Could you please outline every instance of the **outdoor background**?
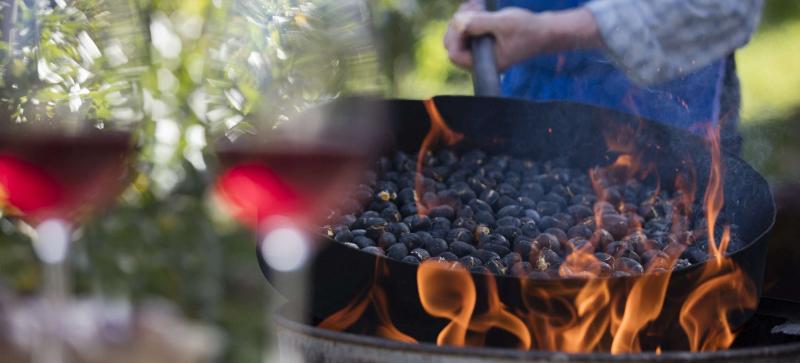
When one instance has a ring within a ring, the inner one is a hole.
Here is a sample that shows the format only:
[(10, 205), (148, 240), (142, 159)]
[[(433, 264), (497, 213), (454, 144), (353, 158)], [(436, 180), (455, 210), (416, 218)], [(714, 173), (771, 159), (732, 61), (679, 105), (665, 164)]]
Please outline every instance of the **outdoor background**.
[[(369, 26), (375, 43), (369, 43), (363, 29), (354, 31), (336, 17), (353, 9), (338, 8), (335, 1), (269, 1), (270, 5), (256, 6), (242, 0), (244, 11), (224, 7), (221, 1), (138, 0), (137, 5), (152, 34), (148, 68), (142, 75), (146, 93), (136, 179), (113, 209), (82, 229), (73, 260), (77, 293), (126, 296), (136, 302), (163, 299), (176, 304), (185, 316), (218, 327), (226, 339), (220, 362), (257, 362), (273, 349), (269, 312), (282, 301), (263, 279), (256, 263), (253, 235), (219, 213), (209, 192), (216, 160), (205, 147), (224, 130), (247, 130), (264, 126), (252, 118), (283, 116), (291, 111), (343, 92), (376, 92), (392, 97), (420, 99), (439, 94), (468, 94), (472, 91), (469, 74), (450, 65), (441, 41), (449, 18), (458, 1), (378, 0), (367, 2)], [(761, 27), (748, 46), (736, 54), (743, 89), (742, 130), (745, 140), (745, 158), (766, 175), (777, 190), (800, 178), (800, 82), (800, 2), (793, 0), (768, 0)], [(30, 244), (7, 219), (0, 220), (0, 286), (21, 296), (35, 295), (42, 278)], [(332, 64), (331, 59), (352, 61), (354, 52), (365, 52), (367, 59), (348, 80), (337, 76), (347, 62)], [(241, 73), (267, 67), (271, 84), (267, 87)], [(264, 62), (256, 64), (241, 43), (254, 48)], [(304, 7), (306, 3), (328, 4), (317, 8)], [(372, 49), (379, 55), (375, 60), (367, 58)], [(247, 61), (252, 68), (236, 68)], [(296, 34), (306, 34), (300, 42)]]

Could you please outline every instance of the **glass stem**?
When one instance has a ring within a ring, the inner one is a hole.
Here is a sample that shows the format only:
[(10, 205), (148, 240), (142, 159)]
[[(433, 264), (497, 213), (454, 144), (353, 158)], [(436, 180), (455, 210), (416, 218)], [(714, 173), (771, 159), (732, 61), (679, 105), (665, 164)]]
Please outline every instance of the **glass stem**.
[(36, 227), (37, 234), (34, 240), (34, 249), (37, 255), (43, 263), (42, 303), (43, 310), (41, 315), (40, 338), (32, 346), (31, 356), (34, 363), (63, 363), (68, 362), (66, 351), (65, 330), (64, 324), (69, 302), (69, 267), (67, 259), (71, 235), (71, 229), (69, 224), (60, 220), (46, 220)]

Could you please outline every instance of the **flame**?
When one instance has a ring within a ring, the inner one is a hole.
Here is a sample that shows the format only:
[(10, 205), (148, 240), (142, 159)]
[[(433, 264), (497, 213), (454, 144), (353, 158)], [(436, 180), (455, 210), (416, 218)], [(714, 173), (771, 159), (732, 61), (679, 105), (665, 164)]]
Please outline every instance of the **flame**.
[(714, 351), (727, 348), (732, 344), (736, 336), (728, 319), (730, 313), (756, 308), (757, 302), (756, 286), (739, 267), (729, 258), (724, 256), (724, 250), (730, 237), (729, 231), (727, 227), (721, 240), (720, 254), (715, 258), (708, 261), (704, 267), (700, 279), (701, 283), (689, 296), (686, 302), (681, 309), (679, 322), (689, 338), (689, 343), (691, 351)]
[(425, 261), (419, 267), (417, 273), (417, 279), (420, 301), (426, 312), (432, 316), (448, 319), (450, 321), (439, 333), (436, 341), (437, 345), (465, 346), (467, 332), (477, 299), (477, 293), (470, 274), (462, 265), (431, 262)]
[(424, 138), (417, 156), (414, 195), (415, 200), (419, 214), (427, 214), (428, 206), (421, 203), (421, 199), (424, 194), (423, 185), (423, 172), (424, 157), (429, 151), (432, 145), (442, 139), (448, 146), (456, 144), (464, 138), (463, 134), (454, 131), (450, 128), (442, 117), (437, 108), (433, 99), (433, 97), (424, 101), (424, 105), (431, 122), (429, 131)]
[(496, 282), (493, 276), (486, 276), (486, 282), (488, 301), (488, 308), (486, 312), (474, 318), (469, 327), (471, 330), (480, 332), (484, 334), (493, 328), (499, 328), (514, 335), (519, 341), (519, 349), (530, 349), (531, 345), (531, 337), (527, 327), (522, 320), (507, 310), (506, 306), (501, 301), (497, 289)]
[(591, 243), (588, 243), (580, 248), (575, 250), (570, 254), (566, 258), (559, 268), (559, 275), (563, 277), (582, 278), (595, 278), (601, 276), (601, 267), (600, 262), (593, 254), (593, 248)]
[(693, 168), (685, 169), (689, 174), (680, 173), (676, 176), (675, 183), (675, 188), (676, 192), (673, 198), (672, 229), (672, 233), (678, 234), (687, 230), (689, 221), (688, 216), (692, 214), (692, 209), (696, 192), (696, 179)]
[(553, 285), (548, 286), (531, 279), (522, 279), (523, 300), (528, 311), (525, 316), (529, 329), (533, 334), (534, 346), (539, 350), (560, 351), (574, 353), (607, 350), (606, 342), (611, 323), (613, 300), (613, 286), (608, 279), (584, 279), (578, 287), (565, 282), (550, 281)]
[[(604, 202), (608, 200), (607, 190), (603, 178), (599, 169), (594, 168), (589, 170), (590, 181), (597, 198), (597, 202)], [(593, 207), (593, 217), (594, 215), (596, 229), (601, 229), (603, 227), (601, 203), (596, 202)]]
[(576, 298), (577, 317), (576, 324), (563, 331), (563, 343), (560, 348), (564, 351), (576, 353), (586, 351), (586, 347), (594, 347), (599, 344), (605, 333), (604, 329), (600, 328), (609, 325), (609, 315), (604, 307), (611, 301), (611, 294), (606, 281), (598, 279), (594, 279), (588, 281), (585, 287), (581, 289)]
[(379, 322), (376, 332), (378, 336), (393, 340), (409, 343), (417, 343), (417, 340), (402, 332), (391, 322), (386, 295), (382, 288), (375, 288), (372, 292), (371, 301), (376, 311)]
[(691, 292), (681, 310), (679, 323), (687, 334), (691, 351), (714, 351), (727, 348), (733, 343), (736, 335), (733, 331), (728, 318), (730, 313), (757, 308), (757, 295), (756, 286), (733, 260), (725, 255), (730, 242), (730, 226), (725, 226), (719, 244), (716, 243), (715, 229), (719, 215), (723, 207), (724, 199), (723, 182), (722, 178), (723, 170), (719, 139), (719, 127), (715, 130), (708, 130), (711, 158), (711, 166), (708, 185), (704, 197), (707, 225), (708, 253), (712, 258), (703, 267), (697, 288)]
[(375, 335), (388, 339), (409, 343), (417, 343), (417, 340), (401, 331), (392, 323), (389, 311), (386, 295), (380, 284), (380, 279), (388, 276), (388, 269), (382, 259), (376, 257), (375, 269), (371, 285), (355, 299), (350, 302), (346, 306), (329, 316), (317, 325), (318, 327), (331, 330), (342, 331), (346, 330), (358, 322), (365, 313), (368, 307), (372, 307), (375, 313), (377, 321), (375, 328)]
[(366, 294), (362, 293), (360, 298), (357, 298), (353, 300), (341, 309), (329, 316), (317, 325), (320, 328), (338, 331), (343, 331), (356, 323), (358, 319), (362, 316), (371, 300), (370, 297), (371, 293)]
[(709, 255), (714, 256), (718, 263), (720, 263), (727, 245), (727, 239), (723, 238), (725, 246), (720, 245), (718, 248), (715, 242), (715, 232), (716, 222), (724, 202), (724, 197), (722, 177), (722, 165), (720, 152), (719, 133), (710, 131), (708, 139), (709, 140), (711, 157), (711, 165), (708, 185), (704, 199), (706, 211), (708, 246), (708, 251)]
[[(724, 203), (722, 158), (719, 141), (719, 129), (708, 131), (711, 162), (710, 174), (703, 199), (707, 222), (708, 253), (711, 258), (696, 271), (689, 272), (694, 279), (690, 289), (670, 289), (673, 267), (693, 239), (689, 236), (664, 248), (663, 263), (649, 263), (644, 274), (622, 279), (608, 277), (610, 271), (595, 254), (596, 240), (574, 248), (558, 269), (560, 279), (542, 281), (523, 277), (520, 282), (523, 307), (512, 311), (500, 298), (496, 279), (488, 275), (476, 279), (462, 264), (427, 259), (418, 268), (416, 277), (420, 304), (428, 315), (448, 321), (436, 336), (436, 345), (467, 346), (488, 345), (492, 331), (503, 331), (518, 348), (569, 352), (573, 353), (604, 351), (619, 354), (648, 350), (660, 354), (665, 349), (684, 346), (692, 351), (714, 351), (730, 347), (736, 336), (730, 321), (736, 314), (757, 307), (756, 287), (744, 271), (725, 255), (732, 237), (729, 225), (725, 226), (718, 244), (714, 233)], [(626, 213), (624, 202), (613, 200), (610, 185), (636, 178), (643, 180), (655, 172), (655, 164), (637, 153), (636, 139), (639, 131), (606, 138), (609, 148), (621, 153), (610, 166), (588, 170), (598, 201), (594, 206), (597, 229), (603, 227), (602, 208), (608, 208), (607, 202), (620, 202), (613, 206), (619, 213)], [(384, 291), (376, 283), (369, 290), (320, 325), (342, 330), (352, 326), (371, 304), (378, 314), (376, 334), (403, 341), (415, 341), (391, 325)], [(685, 160), (675, 173), (673, 198), (668, 202), (660, 196), (661, 180), (656, 177), (656, 188), (649, 201), (672, 206), (672, 233), (689, 233), (697, 184), (696, 172), (692, 160)], [(443, 137), (448, 143), (457, 142), (462, 137), (446, 127), (432, 101), (425, 102), (432, 119), (431, 130), (423, 143), (417, 164), (419, 179), (424, 154), (435, 140)], [(485, 311), (478, 311), (478, 300), (486, 301)], [(677, 314), (678, 325), (664, 319)], [(683, 301), (680, 305), (665, 304), (672, 290), (669, 301)], [(629, 231), (641, 229), (641, 225), (632, 222)]]
[[(596, 167), (589, 170), (590, 182), (599, 202), (609, 202), (619, 213), (627, 213), (623, 199), (613, 200), (610, 196), (608, 187), (612, 184), (634, 180), (643, 181), (655, 173), (656, 177), (657, 190), (660, 190), (660, 179), (655, 171), (655, 162), (645, 159), (645, 153), (637, 152), (639, 147), (636, 143), (643, 129), (643, 121), (639, 120), (637, 127), (626, 125), (620, 125), (606, 129), (603, 135), (609, 152), (619, 153), (612, 164), (604, 167)], [(596, 228), (604, 228), (602, 218), (603, 212), (601, 208), (605, 203), (596, 203), (593, 209)], [(633, 220), (631, 229), (638, 230), (642, 227), (637, 220)]]
[(609, 166), (603, 168), (604, 173), (617, 180), (628, 180), (636, 178), (640, 180), (644, 180), (655, 171), (655, 163), (645, 159), (645, 153), (637, 152), (639, 147), (636, 141), (641, 139), (642, 130), (644, 129), (644, 121), (640, 119), (635, 127), (628, 125), (620, 125), (616, 127), (610, 127), (605, 130), (603, 135), (608, 149), (611, 152), (619, 153), (615, 161)]
[(660, 315), (667, 289), (670, 273), (645, 274), (636, 278), (636, 281), (627, 298), (622, 316), (618, 322), (618, 327), (613, 337), (611, 353), (616, 354), (642, 351), (638, 339), (639, 334), (649, 322), (653, 321)]
[[(566, 278), (580, 278), (582, 282), (576, 286), (560, 281), (551, 281), (549, 286), (540, 286), (535, 280), (521, 279), (526, 311), (517, 311), (513, 317), (501, 304), (493, 279), (487, 278), (490, 313), (473, 318), (477, 296), (470, 274), (458, 265), (443, 269), (440, 264), (424, 264), (417, 273), (420, 298), (428, 314), (451, 320), (436, 340), (438, 344), (463, 345), (482, 341), (468, 339), (470, 332), (482, 332), (493, 326), (512, 332), (521, 342), (520, 347), (529, 346), (538, 349), (571, 352), (609, 351), (613, 354), (639, 352), (644, 349), (642, 340), (663, 313), (672, 274), (672, 268), (687, 246), (684, 242), (668, 246), (664, 263), (647, 265), (646, 273), (624, 281), (602, 278), (602, 265), (594, 254), (595, 243), (589, 243), (572, 252), (559, 268), (559, 276)], [(695, 285), (680, 308), (679, 322), (688, 340), (688, 346), (693, 352), (729, 348), (735, 337), (728, 319), (729, 313), (756, 307), (755, 287), (743, 271), (724, 255), (730, 239), (730, 230), (726, 229), (718, 248), (712, 232), (723, 204), (721, 157), (717, 131), (710, 139), (712, 166), (705, 201), (709, 230), (709, 255), (715, 258), (704, 265)], [(644, 179), (655, 170), (654, 164), (639, 157), (632, 143), (623, 144), (618, 140), (636, 140), (635, 136), (607, 138), (610, 148), (623, 153), (608, 167), (590, 169), (589, 176), (599, 201), (595, 205), (596, 226), (602, 228), (603, 202), (612, 202), (608, 186), (615, 182), (625, 181), (636, 177)], [(688, 160), (683, 162), (685, 169), (677, 171), (673, 204), (673, 232), (688, 232), (696, 188), (696, 179), (692, 161)], [(658, 188), (651, 197), (654, 202), (660, 190), (660, 180), (656, 179)], [(624, 204), (620, 201), (614, 208), (624, 213)], [(530, 343), (521, 338), (525, 332), (530, 333)], [(514, 317), (522, 317), (525, 325), (519, 325)], [(661, 344), (647, 348), (660, 352)], [(633, 230), (642, 228), (634, 223)]]
[(751, 309), (755, 309), (758, 303), (755, 285), (739, 267), (729, 258), (724, 256), (724, 249), (730, 237), (730, 230), (726, 228), (722, 237), (719, 257), (709, 260), (704, 267), (700, 279), (702, 283), (692, 292), (681, 310), (680, 323), (689, 338), (689, 345), (692, 351), (714, 351), (727, 348), (731, 345), (736, 337), (728, 319), (730, 313)]
[(542, 350), (565, 350), (565, 336), (564, 332), (576, 326), (576, 322), (579, 318), (577, 311), (573, 303), (573, 297), (581, 290), (568, 286), (557, 289), (550, 289), (543, 285), (538, 284), (535, 280), (524, 278), (521, 281), (523, 296), (523, 301), (527, 310), (525, 318), (533, 337), (534, 348)]
[[(476, 345), (483, 345), (487, 332), (494, 328), (500, 329), (512, 334), (519, 340), (518, 348), (523, 349), (531, 349), (531, 336), (527, 327), (521, 319), (510, 312), (500, 300), (495, 281), (491, 276), (487, 276), (486, 282), (488, 301), (488, 307), (486, 312), (473, 317), (477, 294), (471, 274), (462, 265), (448, 262), (424, 261), (419, 267), (417, 274), (417, 278), (420, 300), (424, 309), (432, 316), (444, 318), (451, 321), (440, 332), (437, 337), (437, 345), (451, 345), (455, 346)], [(479, 334), (467, 340), (469, 332)]]

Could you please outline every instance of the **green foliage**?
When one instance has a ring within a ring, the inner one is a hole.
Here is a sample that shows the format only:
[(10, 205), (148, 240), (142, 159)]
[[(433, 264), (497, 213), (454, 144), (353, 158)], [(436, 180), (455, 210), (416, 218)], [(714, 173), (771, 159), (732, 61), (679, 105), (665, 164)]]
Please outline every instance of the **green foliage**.
[(467, 71), (456, 68), (449, 60), (446, 50), (442, 44), (442, 40), (447, 28), (447, 21), (435, 20), (424, 26), (421, 32), (421, 37), (414, 46), (414, 69), (406, 74), (399, 75), (396, 89), (397, 97), (420, 98), (426, 98), (441, 94), (470, 94), (472, 90), (471, 79)]
[(0, 83), (0, 107), (7, 116), (4, 120), (19, 124), (33, 121), (40, 123), (56, 122), (76, 128), (91, 126), (115, 126), (112, 122), (131, 123), (142, 116), (133, 110), (139, 98), (134, 85), (137, 71), (142, 69), (141, 56), (135, 52), (142, 49), (145, 39), (113, 35), (121, 31), (134, 32), (141, 26), (136, 10), (131, 4), (109, 0), (70, 1), (62, 6), (45, 6), (40, 2), (14, 1), (17, 11), (17, 21), (8, 23), (10, 29), (4, 29), (0, 58), (4, 66)]
[(380, 81), (377, 76), (377, 60), (360, 1), (280, 1), (270, 2), (243, 0), (230, 3), (212, 25), (211, 32), (216, 42), (209, 52), (208, 115), (212, 134), (226, 133), (230, 138), (242, 133), (251, 133), (258, 129), (264, 132), (298, 112), (342, 94), (379, 91)]
[(382, 59), (382, 70), (388, 83), (388, 92), (391, 97), (412, 98), (426, 98), (438, 94), (464, 94), (472, 92), (469, 73), (453, 66), (449, 61), (442, 40), (450, 17), (460, 3), (456, 1), (387, 1), (371, 2), (374, 25)]
[[(90, 263), (83, 268), (79, 265), (77, 279), (101, 294), (126, 295), (136, 301), (154, 297), (165, 298), (179, 306), (184, 314), (219, 327), (229, 336), (221, 362), (245, 362), (256, 361), (261, 352), (265, 339), (263, 315), (268, 304), (275, 299), (275, 294), (267, 295), (267, 286), (256, 263), (253, 235), (236, 227), (229, 221), (215, 219), (213, 206), (208, 205), (204, 181), (210, 176), (202, 174), (191, 174), (175, 187), (167, 200), (162, 200), (145, 188), (139, 192), (129, 189), (125, 197), (129, 199), (103, 218), (94, 221), (84, 228), (84, 237), (79, 241)], [(194, 170), (190, 165), (184, 165), (185, 170)]]
[(737, 53), (737, 64), (742, 86), (742, 119), (746, 122), (756, 122), (787, 118), (791, 112), (800, 107), (800, 64), (797, 60), (797, 56), (800, 52), (800, 20), (786, 21), (781, 27), (768, 27), (761, 30), (752, 38), (751, 43)]
[(766, 28), (782, 25), (784, 22), (796, 20), (800, 19), (800, 2), (793, 0), (766, 0), (762, 17), (762, 25)]

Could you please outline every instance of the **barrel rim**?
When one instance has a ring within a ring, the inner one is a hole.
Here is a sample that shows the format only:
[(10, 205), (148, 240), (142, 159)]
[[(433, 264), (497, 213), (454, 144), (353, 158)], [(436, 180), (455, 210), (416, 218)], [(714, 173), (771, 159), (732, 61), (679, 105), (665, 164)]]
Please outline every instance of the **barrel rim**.
[(475, 358), (495, 359), (500, 358), (526, 360), (543, 360), (587, 362), (595, 362), (599, 360), (625, 362), (643, 361), (662, 362), (681, 361), (694, 362), (718, 361), (722, 359), (736, 359), (780, 357), (793, 357), (800, 358), (800, 342), (731, 349), (711, 352), (665, 351), (661, 353), (650, 352), (615, 354), (605, 352), (581, 353), (556, 352), (532, 350), (526, 351), (506, 348), (438, 346), (430, 343), (408, 343), (371, 336), (335, 331), (304, 324), (289, 317), (292, 308), (296, 308), (288, 303), (275, 310), (273, 316), (276, 326), (298, 334), (334, 342), (355, 345), (365, 348), (382, 349), (424, 354), (444, 355), (453, 357), (464, 356)]

